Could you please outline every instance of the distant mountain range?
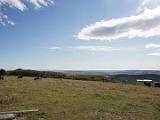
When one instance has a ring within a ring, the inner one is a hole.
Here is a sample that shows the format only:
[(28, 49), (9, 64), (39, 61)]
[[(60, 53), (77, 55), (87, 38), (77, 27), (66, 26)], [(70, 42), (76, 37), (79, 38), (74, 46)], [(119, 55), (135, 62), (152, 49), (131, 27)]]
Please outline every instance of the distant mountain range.
[(160, 71), (158, 70), (131, 70), (113, 71), (115, 70), (109, 71), (100, 71), (96, 70), (84, 71), (41, 71), (31, 70), (18, 69), (11, 71), (7, 71), (7, 75), (25, 76), (29, 76), (36, 77), (38, 76), (46, 78), (60, 78), (67, 79), (80, 80), (84, 80), (101, 81), (119, 81), (131, 83), (135, 83), (137, 79), (148, 79), (152, 80), (156, 82), (160, 82)]
[(57, 71), (60, 72), (70, 74), (86, 75), (101, 75), (105, 76), (120, 75), (147, 75), (151, 74), (160, 75), (160, 70), (105, 70), (107, 71), (103, 70), (90, 70), (88, 71)]

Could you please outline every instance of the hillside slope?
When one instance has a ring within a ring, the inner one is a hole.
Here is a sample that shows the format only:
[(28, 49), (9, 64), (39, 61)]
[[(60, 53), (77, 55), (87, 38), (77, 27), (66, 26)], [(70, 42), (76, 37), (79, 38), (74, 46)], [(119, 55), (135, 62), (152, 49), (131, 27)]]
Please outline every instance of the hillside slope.
[(30, 114), (24, 117), (19, 118), (18, 120), (160, 120), (160, 88), (149, 88), (144, 86), (138, 85), (130, 85), (118, 83), (111, 83), (88, 81), (76, 81), (72, 80), (52, 79), (45, 79), (34, 81), (32, 77), (26, 77), (22, 79), (18, 79), (15, 77), (6, 77), (4, 81), (0, 81), (0, 111), (20, 110), (36, 108), (40, 110), (38, 113)]

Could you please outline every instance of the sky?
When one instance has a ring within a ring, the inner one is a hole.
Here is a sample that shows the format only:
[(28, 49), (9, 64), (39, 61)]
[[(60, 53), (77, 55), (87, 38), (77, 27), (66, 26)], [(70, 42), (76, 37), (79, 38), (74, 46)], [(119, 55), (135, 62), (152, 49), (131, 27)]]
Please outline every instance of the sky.
[(42, 70), (160, 70), (160, 0), (66, 0), (0, 0), (0, 68), (8, 69), (8, 70), (20, 68)]

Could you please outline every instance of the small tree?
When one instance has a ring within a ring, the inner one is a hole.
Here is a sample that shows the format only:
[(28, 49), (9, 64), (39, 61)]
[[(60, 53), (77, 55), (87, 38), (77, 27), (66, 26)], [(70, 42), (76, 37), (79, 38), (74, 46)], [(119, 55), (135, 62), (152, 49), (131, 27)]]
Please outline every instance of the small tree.
[(4, 69), (0, 69), (0, 75), (5, 75), (6, 71)]

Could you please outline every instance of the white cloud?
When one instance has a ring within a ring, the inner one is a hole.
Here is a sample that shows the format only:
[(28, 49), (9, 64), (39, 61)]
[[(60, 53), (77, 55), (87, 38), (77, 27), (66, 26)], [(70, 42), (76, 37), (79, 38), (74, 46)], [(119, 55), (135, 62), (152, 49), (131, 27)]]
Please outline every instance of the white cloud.
[[(13, 8), (13, 7), (18, 9), (22, 11), (25, 11), (23, 10), (27, 9), (27, 7), (23, 0), (0, 0), (0, 6), (7, 5), (12, 8)], [(44, 6), (48, 6), (49, 4), (53, 4), (54, 2), (54, 0), (26, 0), (26, 2), (28, 2), (32, 4), (37, 8), (40, 8)]]
[(8, 16), (0, 12), (0, 24), (4, 26), (7, 24), (9, 24), (13, 26), (16, 24), (16, 23), (8, 19)]
[(12, 8), (14, 7), (15, 8), (20, 9), (18, 10), (24, 11), (26, 9), (26, 5), (20, 0), (0, 0), (0, 6), (6, 5)]
[(54, 50), (61, 50), (63, 48), (56, 46), (52, 46), (54, 47), (50, 47), (49, 49)]
[(79, 50), (82, 50), (96, 52), (102, 52), (115, 51), (119, 51), (120, 49), (119, 48), (115, 48), (107, 46), (74, 46), (76, 47), (71, 47), (71, 48)]
[(48, 6), (49, 4), (53, 4), (55, 2), (52, 0), (29, 0), (29, 2), (33, 4), (36, 8), (40, 8), (44, 6)]
[(146, 55), (153, 56), (160, 56), (160, 52), (157, 52), (153, 53), (149, 53)]
[(147, 48), (160, 48), (160, 44), (148, 44), (144, 47)]
[(160, 4), (160, 0), (140, 0), (142, 1), (140, 5), (137, 9), (137, 11), (138, 13), (143, 11), (147, 9), (152, 9), (158, 7)]
[(132, 38), (137, 37), (142, 37), (146, 38), (154, 36), (160, 35), (160, 7), (157, 7), (157, 8), (150, 10), (148, 9), (143, 12), (143, 13), (136, 16), (133, 16), (115, 19), (110, 20), (106, 21), (101, 21), (89, 26), (87, 26), (80, 31), (76, 36), (78, 39), (85, 40), (115, 40), (124, 37)]
[(12, 26), (16, 25), (16, 23), (12, 21), (8, 20), (8, 24), (12, 25)]
[(115, 48), (108, 46), (76, 46), (74, 47), (69, 47), (71, 48), (79, 50), (82, 50), (96, 52), (103, 52), (116, 51), (129, 50), (133, 50), (136, 48)]
[(160, 54), (159, 49), (160, 51), (159, 47), (160, 49), (160, 44), (149, 44), (145, 45), (145, 48), (148, 49), (157, 49), (158, 52), (149, 53), (146, 55), (153, 56), (160, 56)]
[(6, 7), (15, 8), (21, 11), (25, 11), (27, 8), (28, 10), (27, 6), (27, 2), (28, 2), (35, 6), (35, 8), (40, 8), (44, 6), (48, 6), (49, 4), (53, 4), (54, 2), (54, 0), (25, 0), (27, 1), (23, 0), (0, 0), (0, 24), (3, 25), (9, 24), (11, 25), (15, 25), (15, 22), (12, 21), (8, 19), (8, 16), (2, 11), (2, 7)]
[(137, 49), (132, 47), (124, 48), (116, 48), (108, 46), (64, 46), (66, 47), (52, 46), (54, 47), (50, 47), (49, 49), (54, 50), (81, 50), (85, 51), (98, 52), (104, 52), (119, 51), (131, 51)]

